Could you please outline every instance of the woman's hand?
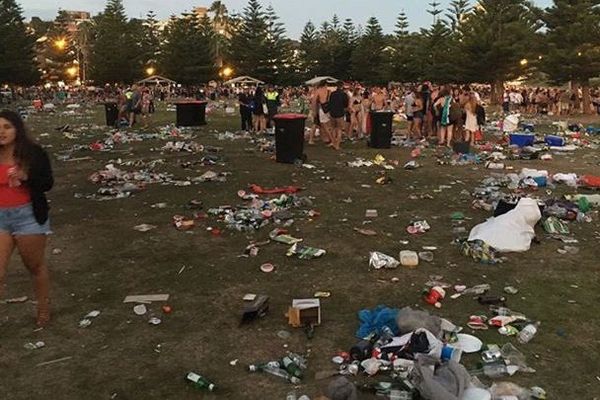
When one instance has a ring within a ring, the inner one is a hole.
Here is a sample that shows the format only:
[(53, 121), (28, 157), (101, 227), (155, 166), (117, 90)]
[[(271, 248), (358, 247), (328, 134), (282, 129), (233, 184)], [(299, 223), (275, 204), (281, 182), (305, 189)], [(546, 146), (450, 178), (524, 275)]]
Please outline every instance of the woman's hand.
[(18, 167), (13, 167), (8, 170), (9, 186), (10, 187), (20, 187), (22, 182), (27, 181), (28, 177), (27, 173), (22, 169)]

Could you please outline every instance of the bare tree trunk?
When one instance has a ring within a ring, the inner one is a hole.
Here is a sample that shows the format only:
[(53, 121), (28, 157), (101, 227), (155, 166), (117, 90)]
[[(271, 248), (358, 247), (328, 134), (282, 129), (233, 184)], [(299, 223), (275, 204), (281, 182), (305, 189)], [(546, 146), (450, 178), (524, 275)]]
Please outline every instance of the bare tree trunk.
[(586, 114), (592, 114), (591, 104), (590, 91), (590, 87), (589, 80), (586, 80), (582, 82), (582, 93), (583, 109), (583, 113)]
[(502, 99), (504, 91), (504, 82), (502, 81), (496, 81), (492, 83), (491, 88), (491, 104), (496, 105), (502, 104)]
[(575, 99), (573, 112), (577, 114), (578, 113), (580, 112), (581, 108), (581, 106), (579, 96), (579, 82), (572, 81), (571, 85), (571, 89)]

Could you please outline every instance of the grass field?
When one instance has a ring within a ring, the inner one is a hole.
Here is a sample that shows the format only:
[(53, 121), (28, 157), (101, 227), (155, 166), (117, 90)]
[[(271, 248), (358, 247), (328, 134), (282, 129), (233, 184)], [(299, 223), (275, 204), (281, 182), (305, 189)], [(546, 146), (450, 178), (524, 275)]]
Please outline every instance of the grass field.
[[(449, 284), (492, 284), (492, 293), (501, 295), (504, 285), (517, 286), (519, 293), (509, 297), (507, 306), (542, 322), (534, 341), (519, 347), (536, 374), (517, 374), (509, 380), (527, 387), (536, 385), (545, 388), (552, 400), (600, 399), (600, 325), (598, 321), (600, 279), (598, 214), (591, 223), (576, 223), (569, 225), (579, 241), (579, 254), (558, 254), (560, 242), (546, 238), (538, 226), (540, 243), (524, 254), (508, 254), (508, 262), (495, 266), (482, 265), (462, 256), (454, 245), (450, 213), (461, 210), (466, 216), (466, 230), (490, 217), (488, 212), (470, 209), (471, 199), (460, 191), (470, 191), (490, 172), (482, 166), (438, 166), (432, 149), (424, 151), (421, 168), (409, 172), (400, 167), (410, 159), (410, 149), (369, 150), (364, 142), (345, 143), (340, 153), (317, 145), (304, 148), (313, 169), (276, 163), (246, 140), (218, 141), (215, 133), (238, 128), (237, 116), (210, 115), (208, 125), (195, 131), (193, 141), (222, 148), (223, 165), (183, 169), (179, 163), (201, 158), (191, 153), (162, 153), (163, 139), (117, 145), (112, 152), (75, 151), (74, 157), (92, 157), (82, 161), (58, 161), (54, 155), (77, 144), (86, 145), (106, 136), (101, 106), (73, 115), (32, 115), (28, 121), (32, 132), (53, 156), (56, 184), (50, 195), (52, 235), (48, 251), (52, 282), (53, 321), (48, 328), (34, 332), (33, 303), (0, 305), (0, 399), (46, 399), (283, 399), (291, 387), (274, 377), (247, 373), (247, 364), (280, 357), (287, 349), (302, 352), (312, 348), (308, 376), (297, 391), (314, 398), (328, 381), (315, 381), (313, 373), (333, 368), (330, 359), (338, 350), (348, 350), (355, 342), (358, 310), (384, 304), (394, 307), (415, 306), (447, 318), (464, 327), (470, 314), (485, 313), (485, 308), (466, 296), (457, 300), (445, 299), (442, 310), (435, 310), (421, 301), (421, 290), (431, 275), (441, 275)], [(298, 211), (290, 233), (328, 251), (323, 258), (305, 261), (286, 257), (286, 245), (275, 243), (262, 246), (257, 257), (239, 258), (251, 240), (266, 241), (272, 224), (250, 234), (229, 230), (213, 216), (199, 222), (191, 232), (176, 231), (171, 222), (174, 214), (193, 215), (185, 206), (192, 199), (202, 200), (205, 209), (221, 205), (242, 203), (236, 192), (254, 183), (267, 187), (293, 185), (306, 188), (300, 195), (314, 197), (312, 208), (321, 212), (315, 219), (304, 216)], [(231, 173), (226, 183), (209, 182), (188, 186), (149, 184), (147, 189), (129, 198), (100, 202), (74, 196), (93, 193), (99, 188), (86, 178), (117, 157), (126, 160), (166, 160), (155, 169), (181, 178), (198, 176), (208, 170)], [(322, 299), (323, 322), (310, 342), (301, 329), (290, 328), (284, 315), (293, 298), (311, 297), (315, 291), (331, 291), (331, 298)], [(600, 175), (599, 151), (581, 150), (549, 161), (507, 161), (517, 171), (523, 167), (542, 168), (557, 172)], [(403, 249), (419, 250), (427, 246), (437, 246), (434, 261), (412, 269), (369, 271), (368, 252), (376, 250), (395, 256)], [(132, 305), (121, 302), (129, 294), (170, 293), (171, 314), (163, 315), (160, 302), (148, 306), (150, 311), (163, 319), (156, 327), (132, 312)], [(243, 294), (263, 293), (272, 297), (268, 316), (251, 324), (239, 327)], [(30, 277), (15, 254), (7, 277), (6, 297), (32, 296)], [(371, 159), (379, 153), (401, 165), (387, 174), (393, 181), (384, 186), (374, 183), (382, 168), (348, 168), (345, 163), (359, 157)], [(195, 390), (183, 380), (187, 371), (196, 371), (213, 380), (219, 388), (213, 395)], [(417, 238), (406, 233), (406, 225), (415, 217), (427, 218), (432, 230)], [(174, 113), (160, 109), (147, 133), (174, 121)], [(475, 333), (486, 343), (517, 342), (491, 330)], [(91, 310), (102, 311), (88, 328), (79, 328), (79, 321)], [(53, 128), (68, 123), (75, 129), (72, 140)], [(264, 261), (276, 264), (276, 272), (265, 275), (258, 268)], [(365, 209), (378, 209), (379, 216), (363, 226)], [(353, 230), (354, 226), (377, 230), (378, 236), (364, 236)], [(132, 228), (142, 222), (158, 226), (145, 234)], [(25, 342), (45, 341), (44, 349), (26, 350)], [(214, 226), (223, 229), (221, 237), (213, 237), (205, 228)], [(71, 359), (44, 367), (36, 364), (64, 357)], [(276, 336), (279, 330), (289, 330), (292, 336), (285, 341)], [(550, 196), (568, 193), (567, 187), (559, 186)], [(410, 199), (410, 195), (430, 194), (434, 199)], [(475, 365), (477, 355), (464, 358), (467, 365)], [(167, 202), (166, 208), (151, 208), (158, 202)], [(61, 254), (51, 254), (51, 249), (62, 249)]]

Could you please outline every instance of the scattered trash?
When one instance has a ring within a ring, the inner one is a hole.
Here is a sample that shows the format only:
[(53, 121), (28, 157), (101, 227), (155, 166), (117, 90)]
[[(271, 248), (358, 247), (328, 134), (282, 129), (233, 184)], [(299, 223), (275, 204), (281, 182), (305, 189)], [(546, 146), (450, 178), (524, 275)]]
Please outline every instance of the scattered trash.
[(141, 225), (134, 226), (134, 228), (133, 229), (140, 232), (146, 232), (151, 230), (157, 228), (155, 225), (145, 224), (139, 224)]
[(26, 343), (24, 346), (25, 349), (30, 350), (34, 350), (39, 349), (45, 347), (45, 343), (43, 341), (39, 341), (34, 343), (30, 342)]
[(384, 268), (388, 269), (392, 269), (396, 268), (400, 265), (399, 261), (392, 257), (384, 254), (380, 252), (375, 251), (370, 253), (369, 265), (371, 268), (378, 269)]
[(84, 328), (88, 327), (92, 324), (92, 320), (99, 316), (100, 315), (100, 311), (95, 310), (90, 312), (79, 322), (79, 327)]
[(305, 246), (299, 243), (295, 243), (292, 247), (289, 248), (286, 254), (288, 256), (296, 256), (297, 258), (306, 260), (320, 257), (326, 254), (325, 250), (307, 246)]

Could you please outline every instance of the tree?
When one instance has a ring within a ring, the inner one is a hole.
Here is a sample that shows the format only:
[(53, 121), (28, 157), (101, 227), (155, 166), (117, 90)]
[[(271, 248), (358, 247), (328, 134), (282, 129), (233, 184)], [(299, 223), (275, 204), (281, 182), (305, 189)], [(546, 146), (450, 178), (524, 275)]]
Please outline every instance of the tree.
[(417, 68), (413, 62), (412, 67), (422, 72), (419, 80), (428, 80), (440, 83), (460, 82), (462, 79), (458, 66), (458, 61), (454, 55), (457, 54), (454, 40), (452, 34), (445, 21), (439, 19), (428, 29), (421, 29), (421, 37), (415, 50), (416, 58), (421, 64)]
[(433, 24), (435, 24), (438, 20), (438, 15), (442, 13), (443, 11), (439, 8), (440, 4), (440, 3), (435, 0), (427, 4), (430, 6), (430, 9), (426, 12), (433, 16)]
[(50, 25), (45, 33), (47, 40), (39, 42), (37, 51), (39, 58), (39, 64), (42, 70), (42, 79), (45, 81), (68, 81), (72, 80), (77, 76), (72, 76), (66, 72), (71, 70), (77, 57), (77, 50), (75, 47), (75, 38), (70, 33), (67, 28), (70, 19), (64, 10), (60, 10), (52, 25)]
[(315, 67), (318, 62), (316, 49), (317, 51), (319, 40), (317, 29), (311, 21), (308, 21), (304, 28), (300, 38), (300, 44), (299, 71), (304, 78), (309, 78), (315, 75)]
[(465, 20), (471, 10), (470, 0), (454, 0), (450, 2), (450, 6), (446, 15), (448, 21), (449, 27), (454, 34), (458, 33), (460, 25), (465, 22)]
[(264, 58), (266, 50), (267, 19), (260, 3), (256, 0), (249, 0), (248, 4), (244, 9), (242, 14), (239, 20), (239, 24), (233, 34), (231, 40), (231, 60), (236, 70), (239, 75), (252, 75), (263, 81), (268, 77), (264, 75)]
[(215, 35), (215, 45), (216, 63), (220, 68), (224, 63), (224, 59), (228, 58), (229, 41), (228, 39), (230, 32), (230, 20), (227, 7), (222, 1), (214, 1), (210, 6), (208, 11), (213, 14), (212, 20), (212, 24)]
[(421, 38), (420, 34), (415, 34), (411, 35), (408, 30), (409, 22), (403, 10), (398, 16), (394, 32), (394, 36), (392, 41), (394, 50), (389, 61), (389, 70), (388, 75), (391, 80), (397, 80), (403, 82), (415, 82), (421, 79), (422, 71), (422, 66), (418, 64), (419, 62), (416, 56), (420, 48)]
[(154, 12), (149, 10), (143, 23), (141, 44), (142, 64), (151, 66), (157, 64), (160, 53), (160, 48), (161, 40), (160, 36), (159, 23)]
[(275, 83), (283, 83), (287, 81), (289, 77), (290, 62), (291, 56), (289, 42), (285, 35), (285, 29), (283, 24), (281, 23), (272, 6), (268, 5), (265, 15), (267, 24), (264, 60), (262, 64), (263, 68), (261, 72), (267, 81)]
[(219, 32), (219, 30), (226, 30), (228, 23), (228, 10), (225, 4), (221, 1), (214, 1), (211, 5), (208, 10), (209, 12), (213, 13), (212, 23), (216, 32)]
[(386, 45), (381, 26), (375, 17), (371, 17), (367, 22), (364, 33), (358, 41), (358, 46), (354, 51), (352, 57), (352, 77), (357, 80), (364, 81), (370, 83), (384, 83), (384, 72), (382, 66), (385, 58), (383, 52)]
[(460, 26), (461, 44), (459, 53), (461, 57), (457, 59), (465, 73), (468, 81), (492, 84), (492, 100), (495, 104), (500, 102), (503, 91), (504, 82), (522, 76), (529, 71), (520, 61), (530, 57), (536, 50), (536, 31), (540, 28), (527, 0), (480, 0), (477, 7), (469, 14), (467, 21)]
[(409, 24), (408, 19), (404, 11), (401, 11), (397, 18), (397, 22), (396, 20), (394, 35), (395, 34), (396, 38), (400, 40), (407, 37), (409, 34)]
[(547, 29), (545, 33), (546, 48), (541, 61), (541, 68), (554, 83), (562, 84), (570, 81), (582, 86), (584, 113), (590, 113), (590, 78), (596, 77), (600, 72), (600, 0), (554, 0), (553, 6), (546, 9), (542, 16)]
[(28, 85), (36, 83), (39, 79), (39, 72), (37, 69), (35, 61), (35, 39), (27, 32), (20, 6), (13, 0), (0, 0), (0, 83), (4, 83)]
[(172, 17), (164, 32), (164, 40), (161, 51), (160, 64), (161, 70), (172, 79), (180, 83), (190, 85), (204, 83), (215, 78), (216, 74), (214, 48), (214, 32), (210, 19), (206, 16), (199, 21), (194, 14), (185, 14), (180, 18)]
[[(139, 57), (138, 44), (132, 34), (132, 28), (136, 28), (136, 24), (129, 25), (125, 15), (122, 0), (109, 0), (103, 12), (95, 17), (94, 39), (90, 59), (91, 73), (94, 80), (98, 83), (131, 82), (142, 75), (143, 71), (139, 69), (137, 57)], [(135, 51), (135, 62), (132, 62), (132, 51)]]

